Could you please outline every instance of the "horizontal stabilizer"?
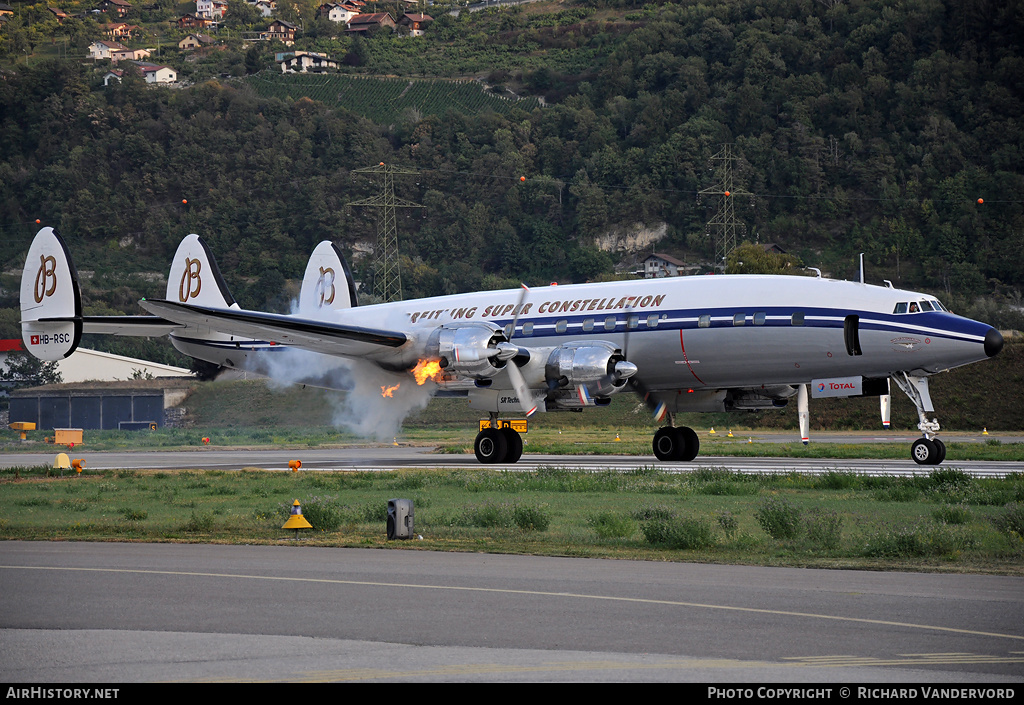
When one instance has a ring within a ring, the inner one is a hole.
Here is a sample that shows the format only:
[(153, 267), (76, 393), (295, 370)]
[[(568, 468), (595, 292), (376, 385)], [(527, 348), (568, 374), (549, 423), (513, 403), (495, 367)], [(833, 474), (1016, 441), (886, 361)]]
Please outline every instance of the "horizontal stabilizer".
[(155, 316), (126, 315), (122, 316), (82, 316), (84, 334), (102, 334), (128, 336), (155, 337), (166, 335), (175, 330), (183, 328), (183, 325)]

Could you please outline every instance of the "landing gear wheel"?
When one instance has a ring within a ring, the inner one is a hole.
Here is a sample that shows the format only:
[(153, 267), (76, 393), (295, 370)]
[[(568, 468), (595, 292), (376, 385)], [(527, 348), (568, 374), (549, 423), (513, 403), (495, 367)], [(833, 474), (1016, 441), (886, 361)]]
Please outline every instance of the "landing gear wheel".
[(932, 442), (934, 443), (937, 449), (937, 457), (933, 464), (937, 464), (936, 465), (940, 464), (944, 461), (946, 454), (946, 447), (944, 443), (936, 437)]
[(665, 462), (676, 460), (678, 456), (678, 450), (681, 440), (674, 427), (662, 427), (655, 433), (652, 444), (654, 453), (658, 460)]
[(486, 464), (502, 463), (508, 454), (508, 444), (505, 436), (499, 429), (487, 428), (477, 434), (474, 446), (474, 452), (479, 462)]
[(687, 427), (663, 427), (656, 432), (652, 444), (654, 453), (659, 460), (664, 462), (673, 461), (682, 461), (687, 462), (693, 460), (699, 452), (699, 439), (694, 431)]
[(501, 431), (506, 440), (507, 448), (507, 453), (504, 459), (504, 463), (516, 463), (521, 457), (523, 450), (523, 443), (520, 434), (516, 431), (505, 426)]
[(700, 442), (696, 433), (690, 427), (682, 427), (677, 429), (680, 445), (679, 460), (687, 462), (692, 461), (699, 453)]
[(917, 440), (912, 444), (911, 455), (914, 461), (920, 465), (927, 465), (936, 464), (939, 452), (938, 448), (934, 442), (926, 438), (922, 438)]

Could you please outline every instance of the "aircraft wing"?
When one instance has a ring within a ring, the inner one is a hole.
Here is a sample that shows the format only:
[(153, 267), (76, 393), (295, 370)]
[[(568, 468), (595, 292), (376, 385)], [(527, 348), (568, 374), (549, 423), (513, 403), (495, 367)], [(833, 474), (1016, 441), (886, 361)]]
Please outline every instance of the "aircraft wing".
[(186, 326), (203, 327), (222, 333), (259, 340), (265, 340), (331, 355), (357, 357), (403, 346), (410, 338), (403, 332), (368, 328), (284, 315), (236, 309), (217, 308), (162, 300), (142, 300), (139, 305), (154, 314)]
[(131, 315), (127, 316), (82, 316), (83, 334), (101, 334), (131, 336), (160, 337), (185, 326), (157, 316), (146, 316)]

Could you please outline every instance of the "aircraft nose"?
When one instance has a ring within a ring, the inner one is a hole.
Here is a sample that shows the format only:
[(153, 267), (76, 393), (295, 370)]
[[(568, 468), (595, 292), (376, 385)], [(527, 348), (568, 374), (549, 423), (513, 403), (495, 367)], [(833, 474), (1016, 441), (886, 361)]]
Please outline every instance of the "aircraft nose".
[(984, 345), (985, 351), (989, 358), (998, 354), (1002, 349), (1004, 342), (1003, 338), (1000, 332), (996, 328), (991, 328), (985, 336)]

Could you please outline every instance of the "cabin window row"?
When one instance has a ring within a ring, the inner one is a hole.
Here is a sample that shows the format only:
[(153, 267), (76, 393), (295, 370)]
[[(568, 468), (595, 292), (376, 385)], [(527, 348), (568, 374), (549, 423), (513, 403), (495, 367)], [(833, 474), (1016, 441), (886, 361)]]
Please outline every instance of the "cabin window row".
[[(616, 316), (609, 316), (602, 319), (587, 318), (582, 321), (582, 332), (605, 331), (614, 331), (620, 323)], [(653, 313), (645, 317), (637, 315), (631, 315), (626, 318), (625, 325), (632, 330), (636, 329), (643, 325), (649, 329), (657, 328), (662, 316)], [(535, 323), (526, 321), (521, 327), (519, 335), (530, 336), (534, 334)], [(560, 319), (555, 322), (555, 332), (559, 334), (566, 333), (569, 326), (568, 319)], [(510, 337), (513, 333), (511, 322), (505, 326), (505, 335)]]
[[(732, 319), (732, 326), (745, 326), (749, 317), (753, 325), (760, 326), (766, 324), (767, 317), (766, 312), (756, 312), (751, 315), (744, 313), (735, 313)], [(791, 316), (790, 324), (794, 326), (801, 326), (805, 325), (805, 314), (802, 312), (794, 312)], [(698, 328), (707, 328), (711, 327), (712, 319), (711, 315), (707, 314), (698, 317)]]

